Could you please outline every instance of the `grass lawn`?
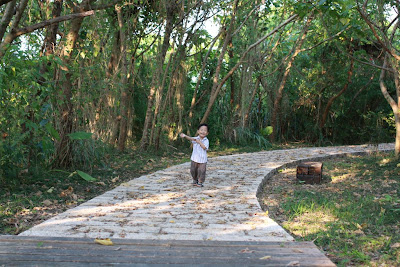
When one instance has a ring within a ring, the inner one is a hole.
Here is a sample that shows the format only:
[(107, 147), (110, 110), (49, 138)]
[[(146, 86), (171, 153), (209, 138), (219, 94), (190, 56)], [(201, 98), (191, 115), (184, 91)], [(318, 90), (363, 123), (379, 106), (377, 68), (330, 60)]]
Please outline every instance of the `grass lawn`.
[(299, 241), (312, 241), (324, 251), (329, 258), (339, 266), (400, 266), (400, 164), (392, 154), (375, 154), (367, 156), (349, 156), (323, 161), (323, 183), (318, 185), (308, 185), (297, 181), (295, 167), (282, 170), (279, 174), (272, 177), (264, 188), (263, 203), (267, 207), (270, 217), (274, 219), (280, 224)]

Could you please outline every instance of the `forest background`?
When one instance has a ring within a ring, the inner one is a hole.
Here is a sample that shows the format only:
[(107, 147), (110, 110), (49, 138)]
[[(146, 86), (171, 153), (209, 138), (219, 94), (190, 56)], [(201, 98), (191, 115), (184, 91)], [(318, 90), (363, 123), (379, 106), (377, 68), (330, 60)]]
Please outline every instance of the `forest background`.
[(0, 177), (3, 183), (25, 174), (38, 175), (50, 169), (91, 171), (106, 164), (103, 158), (113, 147), (122, 152), (132, 148), (138, 152), (180, 148), (183, 142), (177, 139), (180, 131), (194, 136), (198, 124), (206, 121), (210, 126), (211, 148), (226, 144), (256, 144), (262, 147), (289, 142), (301, 142), (321, 145), (396, 142), (396, 155), (400, 152), (399, 82), (399, 1), (357, 1), (337, 0), (306, 1), (228, 0), (219, 1), (113, 0), (0, 0), (1, 23), (0, 28)]

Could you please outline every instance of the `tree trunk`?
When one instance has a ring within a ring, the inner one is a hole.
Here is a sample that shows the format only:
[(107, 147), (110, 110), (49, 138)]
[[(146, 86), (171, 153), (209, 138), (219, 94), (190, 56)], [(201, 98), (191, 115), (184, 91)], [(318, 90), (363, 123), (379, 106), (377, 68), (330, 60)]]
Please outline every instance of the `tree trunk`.
[[(160, 110), (162, 105), (162, 101), (164, 92), (164, 89), (170, 66), (173, 59), (174, 52), (172, 51), (169, 58), (163, 77), (160, 88), (155, 97), (154, 119), (153, 118), (150, 136), (150, 144), (154, 144), (158, 149), (159, 140), (159, 136), (161, 133), (162, 124), (163, 122), (160, 117), (161, 117)], [(168, 93), (169, 93), (171, 86), (169, 86), (167, 94)], [(162, 114), (164, 111), (166, 110), (162, 110)], [(166, 99), (163, 101), (167, 101)]]
[(381, 92), (391, 107), (394, 114), (395, 120), (396, 133), (395, 142), (395, 152), (396, 158), (398, 158), (400, 154), (400, 89), (399, 74), (395, 69), (395, 78), (396, 92), (397, 104), (396, 102), (391, 96), (388, 91), (384, 81), (385, 76), (386, 72), (385, 70), (388, 65), (389, 56), (387, 52), (385, 55), (384, 61), (379, 80)]
[[(376, 22), (371, 21), (366, 8), (368, 1), (366, 0), (362, 6), (362, 9), (357, 9), (360, 14), (371, 30), (375, 38), (382, 47), (385, 54), (384, 61), (379, 80), (381, 91), (384, 97), (391, 107), (394, 114), (396, 131), (395, 148), (395, 154), (398, 159), (400, 155), (400, 55), (393, 44), (395, 43), (393, 39), (397, 36), (397, 32), (400, 27), (400, 21), (397, 16), (397, 21), (389, 34), (389, 27), (385, 26), (385, 21), (380, 21), (380, 28)], [(393, 72), (396, 90), (396, 100), (392, 98), (388, 91), (384, 81), (387, 66), (389, 66)], [(383, 3), (380, 3), (379, 10), (384, 10)], [(399, 9), (398, 0), (393, 8)], [(378, 33), (378, 32), (383, 34), (383, 40)], [(391, 65), (389, 58), (390, 58), (394, 61)], [(383, 13), (381, 17), (384, 18)]]
[(193, 115), (193, 111), (195, 106), (196, 106), (196, 100), (199, 88), (204, 72), (209, 56), (216, 42), (223, 31), (223, 29), (220, 29), (219, 33), (217, 35), (213, 40), (210, 45), (210, 47), (207, 52), (207, 53), (204, 58), (202, 63), (202, 67), (199, 75), (197, 78), (196, 86), (192, 97), (191, 104), (188, 117), (189, 124), (189, 128), (190, 128)]
[(313, 14), (311, 14), (308, 18), (306, 23), (302, 31), (300, 39), (297, 43), (294, 51), (287, 65), (280, 84), (278, 88), (273, 107), (273, 110), (271, 120), (271, 126), (273, 127), (273, 131), (271, 135), (272, 142), (273, 140), (274, 142), (276, 137), (277, 131), (277, 117), (279, 113), (281, 101), (283, 95), (283, 91), (291, 70), (291, 68), (293, 64), (296, 57), (300, 51), (303, 43), (308, 32), (308, 29), (313, 19)]
[[(249, 113), (250, 115), (252, 104), (254, 101), (255, 96), (258, 91), (259, 91), (259, 87), (261, 82), (261, 78), (260, 76), (257, 80), (253, 91), (249, 102), (248, 105), (247, 110), (243, 117), (243, 122), (242, 126), (243, 128), (247, 127), (248, 123)], [(261, 103), (261, 98), (260, 101)]]
[(126, 43), (127, 43), (125, 31), (127, 31), (123, 27), (124, 23), (121, 12), (122, 7), (117, 7), (116, 5), (115, 9), (117, 13), (120, 37), (120, 48), (121, 80), (121, 89), (120, 112), (120, 125), (118, 143), (118, 147), (119, 151), (124, 151), (126, 143), (127, 135), (127, 124), (129, 104), (130, 95), (127, 83), (128, 70), (127, 66), (127, 62)]
[(1, 42), (8, 26), (14, 14), (16, 4), (16, 0), (12, 0), (12, 1), (8, 3), (6, 7), (0, 23), (0, 42)]
[(154, 114), (153, 110), (154, 106), (154, 97), (156, 93), (160, 91), (160, 86), (162, 82), (163, 67), (167, 51), (170, 45), (170, 37), (173, 30), (173, 20), (174, 16), (175, 8), (173, 7), (174, 3), (167, 3), (167, 14), (165, 30), (163, 41), (160, 51), (157, 58), (156, 65), (156, 69), (154, 73), (148, 97), (146, 115), (143, 129), (143, 133), (140, 145), (140, 149), (144, 150), (148, 147), (149, 143), (150, 133), (150, 128), (152, 124), (152, 120), (154, 119)]
[[(46, 33), (43, 47), (45, 56), (49, 56), (54, 54), (56, 45), (57, 34), (59, 23), (54, 23), (56, 24), (49, 25), (46, 29)], [(62, 9), (63, 1), (64, 0), (55, 0), (53, 6), (52, 14), (52, 18), (60, 17)], [(43, 62), (43, 63), (40, 69), (41, 79), (39, 83), (44, 81), (43, 75), (48, 72), (49, 67), (51, 66), (51, 62)]]
[[(77, 40), (79, 36), (79, 32), (84, 18), (76, 18), (71, 21), (70, 29), (66, 37), (65, 45), (62, 50), (60, 57), (63, 61), (63, 66), (60, 66), (58, 72), (57, 82), (61, 88), (62, 92), (61, 98), (60, 119), (60, 139), (56, 147), (55, 161), (54, 162), (55, 167), (64, 168), (68, 168), (72, 166), (72, 161), (73, 157), (72, 150), (72, 144), (69, 136), (73, 131), (73, 122), (72, 83), (71, 78), (72, 74), (68, 67), (70, 63), (72, 54)], [(86, 0), (81, 5), (84, 12), (93, 0)], [(65, 80), (61, 82), (63, 71), (65, 74)]]
[(226, 33), (224, 42), (219, 56), (217, 65), (216, 70), (213, 77), (213, 86), (212, 88), (210, 97), (207, 108), (203, 117), (201, 121), (201, 123), (205, 123), (208, 118), (210, 114), (215, 101), (219, 93), (218, 87), (219, 81), (219, 77), (222, 66), (223, 60), (229, 43), (231, 39), (231, 36), (236, 19), (236, 15), (238, 3), (238, 0), (235, 0), (232, 11), (230, 24)]
[[(29, 0), (21, 0), (16, 10), (16, 13), (12, 22), (9, 33), (8, 33), (4, 39), (0, 44), (0, 58), (2, 58), (7, 48), (13, 41), (16, 38), (14, 34), (19, 24), (23, 14), (24, 10), (25, 10)], [(10, 4), (10, 10), (13, 6), (13, 2), (12, 1)], [(4, 22), (7, 22), (5, 21), (9, 19), (8, 18), (4, 18)], [(7, 25), (5, 25), (4, 32), (6, 29)], [(9, 16), (9, 13), (4, 15)], [(3, 19), (2, 17), (2, 21), (3, 23)]]
[[(235, 84), (234, 77), (231, 77), (230, 80), (230, 106), (231, 110), (233, 110), (235, 102)], [(229, 43), (228, 51), (228, 55), (230, 59), (230, 62), (232, 62), (234, 57), (233, 48), (232, 37)]]

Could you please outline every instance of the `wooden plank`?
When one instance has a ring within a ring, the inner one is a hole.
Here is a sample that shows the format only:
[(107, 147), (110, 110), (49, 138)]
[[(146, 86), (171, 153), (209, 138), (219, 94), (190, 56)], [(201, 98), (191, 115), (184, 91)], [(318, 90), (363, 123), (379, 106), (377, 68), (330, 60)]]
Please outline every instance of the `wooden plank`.
[[(160, 244), (171, 246), (175, 245), (184, 246), (184, 245), (193, 246), (193, 245), (200, 246), (218, 246), (222, 244), (230, 246), (258, 246), (262, 245), (267, 246), (276, 246), (298, 248), (308, 247), (311, 248), (316, 248), (315, 244), (311, 242), (273, 242), (251, 241), (224, 241), (200, 240), (202, 241), (194, 240), (163, 240), (141, 239), (137, 240), (133, 239), (111, 238), (114, 243), (130, 245), (149, 245), (160, 246)], [(0, 241), (18, 242), (18, 243), (23, 241), (28, 242), (38, 242), (42, 241), (59, 243), (60, 241), (64, 244), (70, 243), (75, 244), (92, 244), (94, 239), (95, 238), (85, 238), (63, 237), (44, 237), (30, 236), (0, 235)]]
[(84, 258), (73, 256), (68, 256), (40, 255), (33, 258), (27, 258), (23, 255), (18, 255), (16, 256), (12, 256), (1, 259), (0, 263), (9, 266), (8, 264), (13, 263), (18, 266), (17, 262), (27, 263), (31, 263), (32, 265), (39, 266), (39, 262), (53, 263), (53, 266), (58, 265), (61, 263), (69, 263), (74, 264), (78, 263), (85, 264), (91, 264), (95, 263), (99, 265), (104, 264), (110, 265), (111, 264), (146, 264), (183, 265), (181, 264), (190, 265), (200, 265), (198, 264), (233, 266), (290, 266), (291, 262), (295, 266), (328, 266), (326, 267), (335, 266), (330, 261), (317, 259), (300, 259), (295, 257), (281, 258), (273, 257), (263, 260), (251, 258), (251, 257), (239, 259), (223, 258), (225, 259), (218, 259), (206, 257), (190, 258), (179, 258), (172, 256), (169, 258), (151, 257), (135, 258), (128, 258), (124, 257), (120, 258), (108, 258), (104, 257)]
[(95, 264), (99, 265), (106, 264), (122, 264), (139, 266), (172, 264), (173, 265), (202, 265), (241, 266), (245, 265), (264, 266), (285, 266), (291, 263), (303, 266), (335, 266), (326, 256), (322, 254), (314, 244), (310, 242), (256, 242), (210, 241), (146, 240), (112, 239), (114, 246), (104, 246), (95, 244), (93, 239), (83, 238), (32, 237), (6, 236), (0, 236), (0, 264), (15, 263), (19, 266), (32, 264), (39, 266), (46, 266), (50, 263), (59, 266), (76, 266), (76, 264), (88, 265)]

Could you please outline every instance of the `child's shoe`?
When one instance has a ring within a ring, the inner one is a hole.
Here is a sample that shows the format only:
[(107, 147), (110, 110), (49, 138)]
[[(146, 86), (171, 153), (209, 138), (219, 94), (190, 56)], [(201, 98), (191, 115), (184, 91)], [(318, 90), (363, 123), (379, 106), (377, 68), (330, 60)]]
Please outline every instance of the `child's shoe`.
[(197, 183), (198, 188), (199, 187), (203, 187), (203, 183)]
[(194, 180), (193, 180), (192, 184), (193, 186), (197, 186), (198, 185), (198, 181)]

